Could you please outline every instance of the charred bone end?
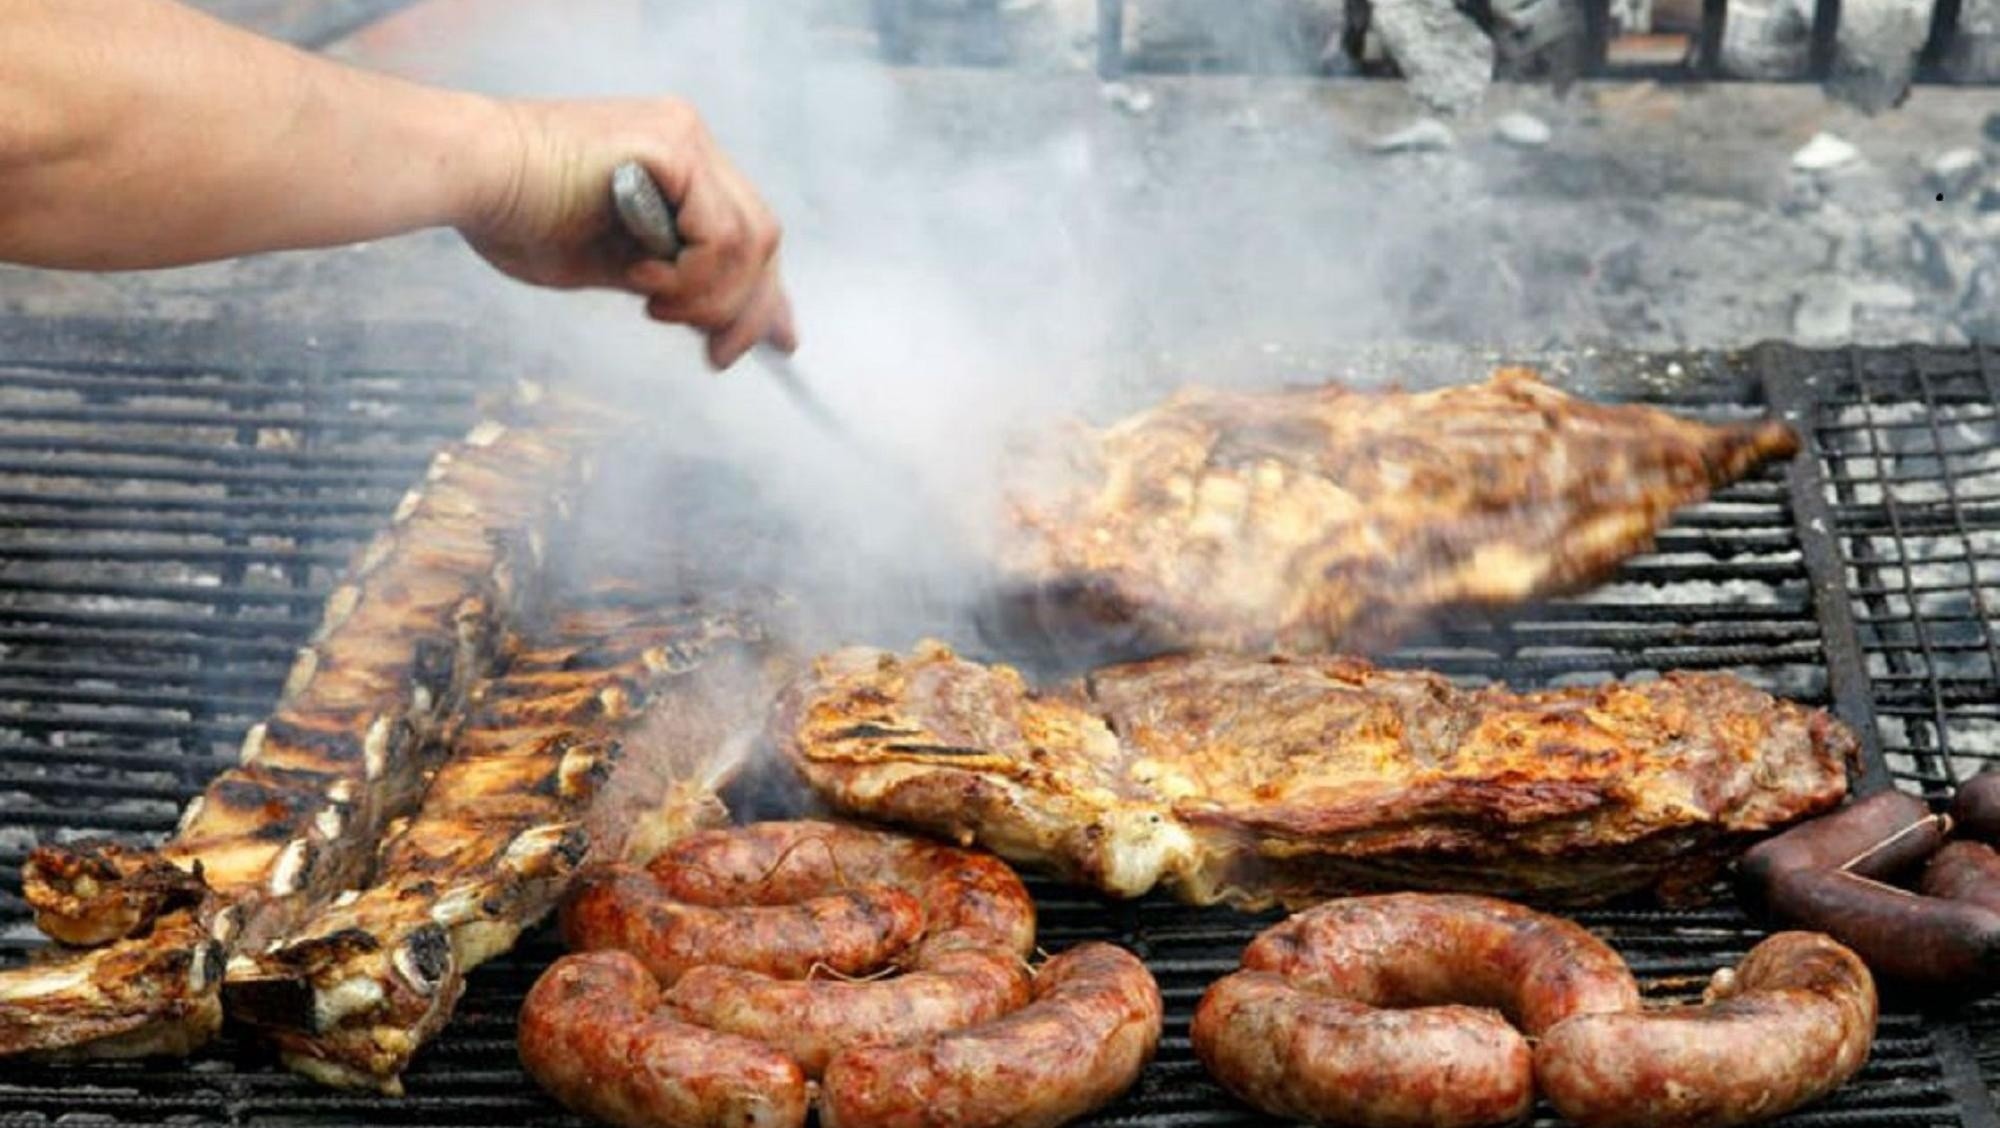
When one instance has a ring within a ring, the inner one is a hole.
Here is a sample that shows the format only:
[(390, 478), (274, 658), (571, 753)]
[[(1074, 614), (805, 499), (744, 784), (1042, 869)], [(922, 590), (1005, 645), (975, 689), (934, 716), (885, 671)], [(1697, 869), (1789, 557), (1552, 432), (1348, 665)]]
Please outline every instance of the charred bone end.
[(408, 987), (425, 997), (433, 996), (452, 970), (452, 946), (445, 929), (435, 923), (418, 928), (405, 943), (397, 948), (390, 961), (397, 974)]
[(317, 673), (319, 657), (315, 649), (310, 646), (299, 649), (281, 690), (280, 699), (285, 702), (302, 694)]

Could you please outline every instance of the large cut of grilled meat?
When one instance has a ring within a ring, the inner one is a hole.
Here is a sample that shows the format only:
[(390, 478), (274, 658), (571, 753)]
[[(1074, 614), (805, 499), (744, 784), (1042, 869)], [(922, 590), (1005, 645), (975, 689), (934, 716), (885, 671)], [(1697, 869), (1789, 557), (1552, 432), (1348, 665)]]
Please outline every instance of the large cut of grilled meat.
[(1014, 615), (1050, 635), (1127, 635), (1152, 644), (1233, 650), (1368, 651), (1390, 644), (1442, 608), (1507, 605), (1587, 585), (1649, 545), (1671, 512), (1797, 448), (1796, 436), (1777, 421), (1712, 427), (1645, 406), (1605, 406), (1568, 396), (1525, 370), (1504, 369), (1486, 383), (1421, 393), (1356, 391), (1333, 385), (1255, 393), (1184, 390), (1159, 406), (1104, 429), (1059, 432), (1024, 448), (1011, 469), (1000, 557)]
[(537, 586), (546, 529), (584, 477), (585, 456), (608, 424), (584, 408), (546, 404), (531, 426), (486, 421), (436, 455), (423, 480), (403, 498), (388, 529), (366, 546), (329, 599), (320, 627), (294, 663), (273, 715), (248, 731), (238, 766), (221, 773), (186, 809), (175, 834), (156, 851), (96, 843), (39, 847), (24, 870), (25, 893), (44, 932), (65, 944), (101, 946), (0, 973), (0, 1053), (67, 1050), (101, 1057), (186, 1052), (212, 1035), (221, 1018), (220, 981), (228, 954), (286, 932), (311, 906), (363, 877), (384, 827), (411, 807), (434, 760), (429, 752), (439, 722), (457, 708), (472, 680), (487, 671), (504, 623)]
[(1162, 884), (1192, 903), (1293, 904), (1380, 887), (1482, 892), (1551, 904), (1581, 904), (1652, 888), (1671, 901), (1692, 896), (1747, 839), (1839, 803), (1856, 745), (1851, 733), (1825, 713), (1775, 699), (1728, 674), (1687, 672), (1639, 683), (1515, 693), (1499, 686), (1467, 691), (1432, 673), (1381, 669), (1355, 658), (1177, 656), (1103, 669), (1054, 693), (1035, 693), (1013, 669), (967, 662), (934, 643), (906, 656), (854, 648), (819, 659), (813, 674), (787, 690), (773, 733), (819, 794), (839, 810), (980, 843), (1004, 856), (1128, 898)]
[(761, 622), (747, 612), (627, 595), (593, 606), (569, 607), (524, 634), (499, 675), (477, 685), (449, 740), (449, 753), (413, 817), (386, 840), (374, 876), (365, 888), (340, 896), (276, 944), (232, 961), (224, 994), (230, 1014), (270, 1034), (291, 1067), (330, 1085), (400, 1091), (400, 1076), (416, 1050), (448, 1020), (471, 968), (511, 947), (521, 930), (547, 915), (580, 865), (591, 859), (645, 859), (668, 841), (726, 817), (716, 793), (753, 743), (778, 679)]

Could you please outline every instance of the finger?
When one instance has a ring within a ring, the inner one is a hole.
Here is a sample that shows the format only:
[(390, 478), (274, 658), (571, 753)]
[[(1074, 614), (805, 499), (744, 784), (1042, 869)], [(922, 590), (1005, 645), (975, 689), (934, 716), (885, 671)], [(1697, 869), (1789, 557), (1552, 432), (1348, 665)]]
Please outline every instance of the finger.
[(781, 283), (775, 285), (777, 306), (766, 340), (775, 347), (788, 355), (796, 352), (799, 342), (791, 302)]
[(733, 323), (709, 337), (707, 351), (710, 364), (719, 370), (726, 369), (759, 342), (770, 335), (784, 300), (774, 276), (767, 275), (751, 303)]
[(678, 284), (678, 273), (673, 265), (658, 259), (646, 259), (632, 265), (625, 270), (625, 283), (632, 292), (647, 296), (674, 291)]

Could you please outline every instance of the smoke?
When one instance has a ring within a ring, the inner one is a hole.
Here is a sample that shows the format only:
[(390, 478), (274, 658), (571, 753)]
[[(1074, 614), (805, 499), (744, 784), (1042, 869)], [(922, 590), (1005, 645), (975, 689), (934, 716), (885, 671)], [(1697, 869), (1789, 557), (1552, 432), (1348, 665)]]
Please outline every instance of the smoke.
[[(882, 66), (869, 36), (844, 36), (806, 4), (580, 0), (567, 4), (425, 5), (366, 61), (426, 79), (501, 94), (539, 97), (672, 94), (689, 99), (785, 222), (784, 265), (804, 337), (797, 367), (847, 424), (854, 442), (820, 433), (752, 360), (719, 377), (705, 372), (693, 335), (643, 321), (629, 296), (553, 294), (486, 282), (484, 293), (514, 347), (558, 378), (591, 379), (669, 432), (671, 455), (718, 460), (754, 481), (756, 502), (781, 514), (787, 536), (711, 537), (733, 567), (796, 593), (813, 611), (815, 645), (856, 642), (900, 648), (926, 634), (973, 643), (973, 614), (991, 591), (985, 564), (1009, 437), (1064, 415), (1110, 418), (1190, 379), (1215, 386), (1322, 375), (1309, 358), (1286, 351), (1301, 340), (1391, 336), (1406, 277), (1424, 277), (1406, 247), (1427, 237), (1408, 200), (1344, 170), (1367, 160), (1332, 118), (1315, 121), (1312, 87), (1262, 89), (1235, 114), (1218, 115), (1163, 87), (1142, 124), (1086, 73), (1051, 73), (1027, 82), (1018, 73)], [(610, 532), (702, 501), (627, 463), (609, 481), (627, 495), (599, 500)], [(1204, 356), (1199, 342), (1261, 343), (1262, 369)], [(1448, 167), (1417, 156), (1401, 167), (1421, 174), (1400, 196), (1434, 192)]]

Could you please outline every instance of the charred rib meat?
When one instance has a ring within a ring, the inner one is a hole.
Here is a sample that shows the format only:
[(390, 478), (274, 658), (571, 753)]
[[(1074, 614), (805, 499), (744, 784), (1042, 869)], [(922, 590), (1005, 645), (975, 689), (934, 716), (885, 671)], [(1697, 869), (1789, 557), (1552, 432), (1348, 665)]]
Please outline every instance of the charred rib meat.
[(1019, 607), (1049, 631), (1136, 632), (1143, 641), (1215, 649), (1368, 650), (1388, 645), (1442, 607), (1507, 605), (1595, 582), (1630, 555), (1647, 550), (1670, 512), (1797, 448), (1796, 437), (1779, 422), (1712, 427), (1648, 407), (1598, 405), (1565, 395), (1526, 370), (1506, 369), (1486, 383), (1423, 393), (1353, 391), (1334, 385), (1263, 393), (1185, 390), (1160, 406), (1101, 430), (1084, 429), (1033, 445), (1012, 472), (1001, 560)]
[(374, 878), (365, 889), (344, 895), (263, 952), (236, 956), (224, 991), (231, 1015), (263, 1026), (293, 1068), (330, 1085), (400, 1090), (400, 1075), (417, 1049), (448, 1020), (471, 968), (511, 947), (519, 933), (548, 913), (585, 859), (646, 858), (664, 843), (724, 817), (715, 790), (733, 773), (774, 689), (761, 625), (748, 614), (650, 601), (635, 606), (569, 610), (519, 644), (504, 673), (476, 686), (450, 741), (450, 752), (409, 823), (385, 841)]
[(1780, 701), (1724, 673), (1673, 673), (1657, 681), (1516, 693), (1499, 686), (1466, 691), (1431, 673), (1379, 669), (1358, 659), (1179, 656), (1104, 669), (1055, 693), (1037, 694), (1010, 668), (975, 664), (931, 643), (907, 658), (869, 649), (836, 652), (787, 692), (774, 735), (818, 792), (840, 810), (980, 843), (1011, 860), (1042, 865), (1117, 896), (1136, 896), (1161, 883), (1191, 903), (1292, 904), (1376, 888), (1450, 889), (1577, 905), (1650, 888), (1671, 900), (1692, 896), (1748, 838), (1839, 803), (1857, 744), (1828, 714)]
[(0, 972), (0, 1048), (10, 1051), (79, 1048), (102, 1054), (182, 1053), (211, 1036), (220, 1018), (219, 975), (187, 973), (221, 965), (229, 951), (282, 933), (313, 904), (361, 878), (384, 826), (415, 802), (434, 730), (489, 662), (500, 625), (535, 585), (546, 526), (581, 476), (582, 456), (603, 425), (567, 407), (531, 427), (487, 421), (437, 455), (422, 482), (402, 499), (390, 528), (367, 546), (330, 597), (318, 632), (298, 656), (274, 713), (245, 736), (240, 765), (221, 774), (187, 807), (175, 835), (155, 852), (100, 843), (39, 848), (23, 876), (42, 929), (60, 941), (112, 945), (79, 958)]

